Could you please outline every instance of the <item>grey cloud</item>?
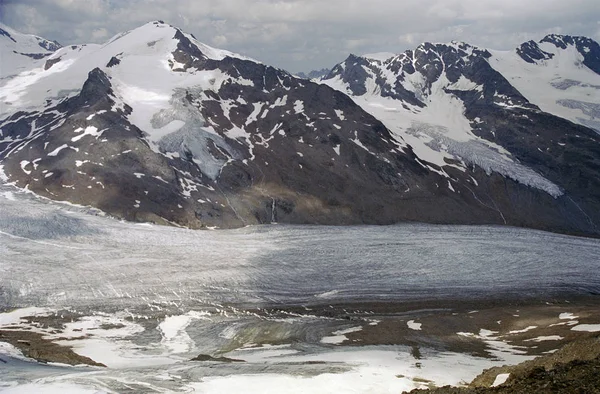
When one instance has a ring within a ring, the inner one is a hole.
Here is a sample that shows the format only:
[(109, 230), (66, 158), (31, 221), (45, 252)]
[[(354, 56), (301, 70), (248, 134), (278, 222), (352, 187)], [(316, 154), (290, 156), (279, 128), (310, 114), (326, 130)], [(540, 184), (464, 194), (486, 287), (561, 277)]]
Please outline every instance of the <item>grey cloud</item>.
[(244, 54), (270, 64), (293, 71), (330, 67), (342, 60), (351, 52), (357, 54), (372, 52), (400, 52), (424, 41), (444, 42), (458, 40), (493, 49), (511, 49), (525, 40), (538, 39), (551, 32), (584, 35), (600, 40), (600, 10), (596, 0), (486, 0), (369, 0), (203, 0), (129, 0), (0, 0), (0, 14), (4, 22), (18, 30), (43, 36), (66, 44), (86, 42), (102, 42), (122, 31), (134, 28), (150, 20), (161, 19), (191, 33), (208, 44)]

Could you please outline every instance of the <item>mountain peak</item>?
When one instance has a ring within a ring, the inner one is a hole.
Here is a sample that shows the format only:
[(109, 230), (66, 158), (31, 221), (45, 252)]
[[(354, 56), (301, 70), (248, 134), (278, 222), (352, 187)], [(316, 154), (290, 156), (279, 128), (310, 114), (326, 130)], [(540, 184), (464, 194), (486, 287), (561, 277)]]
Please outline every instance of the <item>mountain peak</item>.
[(597, 44), (594, 40), (588, 37), (582, 36), (576, 36), (556, 34), (547, 34), (539, 43), (545, 43), (543, 42), (551, 43), (558, 47), (562, 49), (566, 49), (568, 45), (589, 44)]
[(575, 48), (583, 58), (583, 62), (582, 63), (597, 74), (600, 74), (600, 45), (591, 38), (583, 36), (575, 36), (554, 34), (550, 34), (541, 39), (539, 44), (550, 44), (559, 49), (565, 50), (571, 47)]
[(0, 22), (0, 57), (2, 65), (0, 68), (0, 78), (16, 74), (29, 68), (62, 47), (58, 42), (45, 39), (35, 35), (21, 33)]
[(377, 53), (373, 53), (365, 54), (361, 57), (373, 60), (375, 60), (383, 62), (397, 55), (395, 53), (387, 52), (379, 52)]
[(568, 42), (572, 42), (572, 37), (568, 35), (552, 34), (547, 34), (541, 41), (540, 39), (540, 43), (546, 42), (551, 43), (563, 49), (567, 48), (566, 47)]
[[(24, 42), (27, 42), (36, 44), (41, 48), (46, 51), (55, 51), (62, 47), (61, 44), (56, 41), (43, 38), (36, 35), (31, 34), (27, 34), (21, 33), (4, 24), (0, 22), (0, 36), (3, 36), (9, 40), (13, 43), (18, 45), (20, 42), (22, 46)], [(40, 52), (38, 47), (37, 49), (34, 44), (34, 46), (28, 49), (36, 50)]]
[(180, 63), (184, 63), (190, 65), (196, 59), (204, 60), (208, 59), (217, 60), (221, 60), (227, 57), (233, 57), (248, 60), (253, 60), (246, 57), (225, 50), (214, 48), (199, 41), (191, 34), (185, 32), (179, 28), (160, 20), (148, 22), (134, 29), (117, 35), (110, 39), (103, 47), (114, 52), (113, 56), (122, 53), (127, 54), (153, 52), (160, 52), (169, 53), (173, 55), (178, 52), (188, 58), (184, 61), (176, 60)]

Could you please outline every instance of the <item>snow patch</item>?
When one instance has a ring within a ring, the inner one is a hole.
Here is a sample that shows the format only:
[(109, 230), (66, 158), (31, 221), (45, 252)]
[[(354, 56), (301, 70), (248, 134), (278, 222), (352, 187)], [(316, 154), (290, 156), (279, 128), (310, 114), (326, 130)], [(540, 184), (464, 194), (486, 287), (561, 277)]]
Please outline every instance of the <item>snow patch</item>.
[(409, 329), (418, 331), (422, 330), (421, 325), (422, 327), (422, 323), (418, 323), (413, 320), (409, 320), (407, 323), (407, 325)]
[(362, 326), (357, 326), (359, 327), (354, 327), (342, 330), (334, 331), (332, 336), (323, 337), (321, 340), (321, 343), (330, 344), (340, 344), (346, 340), (349, 339), (344, 335), (350, 333), (357, 332), (362, 330)]
[(59, 147), (55, 149), (51, 152), (46, 155), (49, 156), (57, 156), (60, 151), (66, 148), (68, 148), (68, 145), (66, 144), (64, 144)]
[(83, 133), (71, 139), (72, 142), (76, 142), (83, 138), (83, 137), (87, 135), (95, 137), (96, 137), (97, 140), (103, 134), (104, 130), (102, 130), (98, 132), (97, 128), (93, 126), (90, 126), (86, 127)]
[(556, 341), (564, 339), (564, 338), (558, 335), (552, 335), (550, 336), (540, 336), (538, 337), (525, 340), (524, 342), (537, 342), (552, 341)]
[(9, 181), (8, 177), (4, 171), (4, 165), (0, 165), (0, 181), (4, 182), (5, 183)]
[(0, 327), (12, 325), (16, 325), (21, 323), (23, 318), (33, 316), (47, 316), (53, 311), (47, 308), (31, 307), (22, 308), (11, 311), (10, 312), (0, 313)]
[(515, 330), (509, 331), (509, 334), (515, 334), (524, 333), (537, 328), (539, 326), (529, 326), (525, 328), (520, 330)]
[(162, 337), (161, 343), (172, 353), (176, 354), (189, 352), (193, 348), (194, 343), (185, 330), (192, 322), (194, 320), (202, 319), (209, 320), (210, 313), (206, 312), (191, 311), (186, 314), (175, 316), (168, 316), (159, 324), (158, 328), (161, 333)]
[(563, 313), (562, 312), (559, 316), (559, 319), (564, 320), (570, 320), (578, 318), (578, 316), (575, 316), (573, 313), (567, 312)]
[(25, 174), (30, 175), (31, 173), (31, 171), (26, 169), (26, 167), (32, 162), (25, 160), (23, 160), (20, 162), (20, 166), (22, 170)]
[(572, 331), (595, 332), (600, 332), (600, 324), (580, 324), (571, 328)]
[(457, 335), (481, 340), (487, 345), (491, 354), (498, 359), (511, 364), (517, 364), (526, 360), (533, 359), (535, 356), (527, 356), (526, 352), (522, 346), (517, 346), (509, 344), (507, 341), (502, 340), (500, 336), (496, 335), (498, 332), (485, 329), (480, 329), (478, 334), (463, 332), (458, 332)]
[(300, 100), (296, 100), (294, 103), (294, 108), (295, 114), (299, 114), (304, 112), (304, 102)]
[(508, 379), (510, 375), (510, 373), (503, 373), (505, 374), (501, 374), (497, 375), (494, 381), (491, 386), (492, 387), (496, 387), (501, 385), (505, 383)]

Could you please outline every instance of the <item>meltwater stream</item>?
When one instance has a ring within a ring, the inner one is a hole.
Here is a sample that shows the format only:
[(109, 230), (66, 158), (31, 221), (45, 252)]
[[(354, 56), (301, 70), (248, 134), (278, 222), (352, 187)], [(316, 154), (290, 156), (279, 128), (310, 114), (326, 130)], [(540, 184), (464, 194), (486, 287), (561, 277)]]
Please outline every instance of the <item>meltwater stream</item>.
[[(0, 329), (19, 327), (37, 331), (109, 367), (108, 371), (82, 367), (44, 366), (20, 359), (17, 349), (5, 348), (5, 358), (12, 362), (1, 366), (0, 390), (41, 389), (45, 387), (103, 390), (107, 391), (218, 392), (225, 388), (213, 380), (215, 376), (239, 376), (228, 389), (234, 390), (237, 383), (249, 390), (248, 376), (272, 377), (271, 384), (284, 384), (293, 376), (311, 377), (297, 387), (311, 380), (319, 388), (319, 380), (336, 381), (330, 376), (369, 376), (350, 362), (356, 353), (323, 352), (324, 338), (340, 323), (318, 316), (283, 311), (288, 307), (304, 307), (309, 312), (313, 306), (357, 302), (363, 303), (452, 300), (521, 299), (545, 300), (566, 296), (600, 295), (600, 241), (516, 228), (475, 226), (439, 226), (416, 224), (340, 227), (272, 225), (220, 231), (195, 231), (151, 225), (127, 223), (108, 218), (91, 209), (50, 202), (0, 184), (0, 312)], [(362, 360), (379, 360), (362, 367), (369, 369), (384, 359), (398, 371), (410, 353), (398, 348), (390, 349), (362, 348)], [(190, 364), (188, 360), (198, 354), (235, 355), (248, 363), (224, 363), (218, 368)], [(24, 317), (29, 316), (63, 316), (62, 326), (55, 333)], [(393, 373), (394, 382), (384, 387), (376, 386), (378, 379), (365, 383), (365, 390), (420, 387), (406, 382)], [(434, 369), (457, 361), (449, 354), (432, 357)], [(265, 307), (281, 309), (277, 316), (260, 315)], [(261, 353), (252, 353), (254, 346), (260, 346)], [(439, 378), (436, 382), (457, 383)], [(265, 363), (272, 356), (276, 362)]]

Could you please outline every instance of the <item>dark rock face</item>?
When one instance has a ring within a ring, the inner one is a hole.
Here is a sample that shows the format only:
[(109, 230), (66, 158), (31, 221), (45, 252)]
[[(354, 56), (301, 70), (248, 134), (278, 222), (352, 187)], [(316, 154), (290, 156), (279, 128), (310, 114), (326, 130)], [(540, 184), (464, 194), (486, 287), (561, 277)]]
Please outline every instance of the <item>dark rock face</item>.
[(39, 39), (38, 45), (42, 48), (48, 51), (54, 52), (62, 47), (63, 46), (56, 41), (50, 41), (43, 39)]
[(110, 67), (109, 68), (117, 65), (120, 64), (120, 59), (116, 58), (118, 57), (113, 56), (110, 60), (106, 65), (106, 67)]
[(204, 56), (197, 46), (192, 43), (181, 31), (177, 29), (174, 39), (178, 40), (177, 49), (191, 57), (204, 58)]
[(15, 51), (12, 52), (20, 55), (25, 56), (26, 56), (35, 60), (38, 60), (51, 55), (50, 53), (22, 53)]
[[(499, 94), (521, 99), (521, 95), (499, 74), (485, 60), (492, 55), (487, 51), (479, 49), (464, 43), (455, 43), (451, 45), (424, 43), (414, 50), (405, 52), (384, 62), (376, 60), (361, 58), (352, 55), (344, 62), (333, 68), (331, 73), (325, 79), (339, 78), (348, 85), (353, 95), (361, 96), (367, 93), (366, 82), (369, 77), (373, 77), (375, 84), (380, 90), (381, 96), (395, 99), (414, 106), (424, 107), (423, 98), (417, 96), (431, 93), (432, 84), (438, 80), (443, 72), (452, 83), (457, 82), (462, 75), (476, 82), (494, 80), (495, 84), (488, 92), (494, 94), (497, 88)], [(417, 95), (404, 86), (406, 75), (413, 75), (417, 71), (425, 77), (425, 82), (421, 94)], [(390, 73), (398, 77), (392, 81), (383, 76)], [(489, 100), (491, 94), (486, 94)]]
[(16, 43), (16, 40), (6, 31), (0, 28), (0, 35), (8, 38), (12, 41)]
[(409, 62), (414, 64), (408, 67), (407, 73), (418, 71), (426, 77), (426, 89), (430, 89), (432, 84), (440, 77), (444, 70), (450, 82), (457, 82), (461, 75), (461, 71), (471, 60), (476, 59), (484, 60), (492, 56), (485, 50), (481, 50), (477, 48), (461, 42), (454, 42), (450, 45), (426, 43), (422, 44), (413, 51), (406, 51), (403, 56), (398, 57), (399, 64), (390, 69), (402, 72), (404, 68)]
[(527, 375), (511, 379), (506, 383), (497, 387), (490, 387), (462, 388), (446, 386), (440, 388), (424, 389), (417, 389), (410, 391), (410, 394), (501, 394), (528, 393), (553, 394), (555, 393), (574, 394), (584, 393), (595, 394), (600, 393), (600, 373), (600, 358), (593, 360), (580, 361), (578, 360), (563, 364), (559, 364), (548, 370), (542, 367), (532, 368)]
[(54, 64), (58, 63), (61, 59), (62, 58), (58, 57), (56, 58), (47, 60), (45, 63), (44, 68), (44, 70), (47, 70), (51, 68)]
[(344, 78), (343, 81), (348, 84), (350, 91), (355, 95), (359, 96), (367, 93), (367, 91), (364, 83), (370, 74), (364, 69), (369, 67), (369, 62), (367, 59), (361, 58), (351, 54), (345, 62), (343, 66), (341, 65), (336, 66), (331, 72), (326, 79), (330, 79), (335, 76), (343, 73)]
[(517, 48), (517, 52), (522, 59), (530, 63), (535, 63), (541, 60), (548, 60), (553, 58), (554, 54), (546, 52), (540, 49), (538, 44), (533, 40), (522, 44), (521, 46)]
[(578, 226), (587, 227), (591, 233), (599, 232), (600, 214), (600, 136), (592, 130), (572, 123), (558, 117), (538, 111), (516, 110), (505, 111), (488, 109), (473, 106), (467, 110), (467, 116), (481, 119), (480, 127), (474, 128), (474, 133), (504, 147), (520, 161), (563, 188), (565, 195), (556, 200), (561, 204), (556, 208), (562, 212), (572, 212), (565, 217), (573, 223), (580, 222)]
[(192, 358), (190, 361), (212, 362), (229, 363), (240, 362), (244, 362), (244, 360), (230, 358), (221, 356), (219, 357), (214, 357), (209, 355), (203, 354), (201, 354), (196, 357)]

